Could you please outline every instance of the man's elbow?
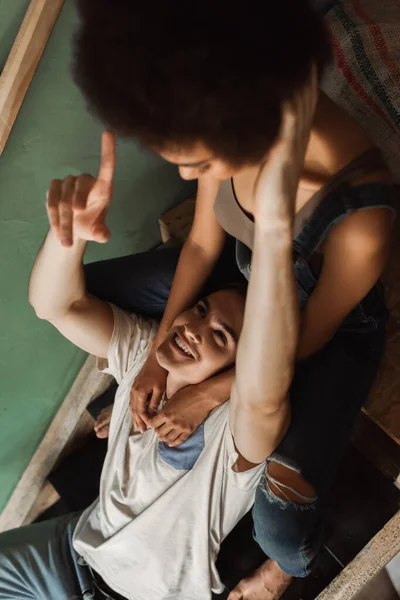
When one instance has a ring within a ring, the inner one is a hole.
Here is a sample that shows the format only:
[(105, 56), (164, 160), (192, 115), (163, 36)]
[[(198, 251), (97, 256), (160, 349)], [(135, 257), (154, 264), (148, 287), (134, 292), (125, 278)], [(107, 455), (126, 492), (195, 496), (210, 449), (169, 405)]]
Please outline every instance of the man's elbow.
[(37, 318), (47, 321), (52, 322), (56, 321), (63, 317), (75, 308), (74, 304), (64, 305), (60, 306), (53, 303), (48, 299), (44, 299), (38, 298), (31, 294), (30, 293), (28, 298), (30, 304), (34, 310)]
[(293, 376), (293, 367), (286, 372), (281, 373), (281, 377), (277, 380), (269, 385), (263, 385), (253, 386), (248, 384), (242, 387), (236, 381), (236, 387), (239, 401), (242, 406), (249, 410), (258, 410), (265, 414), (275, 414), (287, 400), (288, 395)]
[(281, 391), (276, 390), (275, 392), (262, 394), (255, 390), (253, 392), (249, 389), (246, 394), (238, 394), (240, 406), (243, 410), (259, 414), (263, 416), (273, 416), (280, 412), (288, 403), (288, 390), (285, 386)]
[(56, 316), (52, 310), (48, 307), (42, 304), (29, 296), (29, 302), (35, 312), (36, 317), (42, 320), (51, 321), (58, 317)]
[(47, 316), (47, 311), (43, 305), (33, 292), (29, 290), (28, 300), (36, 315), (39, 319), (48, 320), (46, 314)]
[(28, 294), (28, 300), (36, 315), (36, 317), (42, 320), (51, 320), (51, 308), (48, 297), (41, 297), (41, 294), (39, 294), (30, 286)]
[(249, 402), (245, 403), (244, 408), (255, 413), (257, 413), (265, 417), (272, 417), (279, 413), (288, 403), (288, 397), (287, 393), (278, 396), (263, 398), (256, 402)]

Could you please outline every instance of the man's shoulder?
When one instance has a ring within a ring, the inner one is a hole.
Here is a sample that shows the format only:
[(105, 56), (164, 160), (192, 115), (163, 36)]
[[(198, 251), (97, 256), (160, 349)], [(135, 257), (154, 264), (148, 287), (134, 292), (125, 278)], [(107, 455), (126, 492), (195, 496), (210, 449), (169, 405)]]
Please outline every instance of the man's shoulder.
[(111, 304), (114, 315), (114, 328), (108, 354), (108, 362), (113, 375), (119, 382), (130, 371), (134, 364), (140, 362), (140, 359), (147, 355), (150, 349), (152, 341), (156, 333), (158, 326), (156, 322), (150, 319), (144, 318), (133, 313), (129, 313)]
[(145, 342), (152, 340), (156, 333), (158, 328), (158, 323), (154, 320), (138, 315), (135, 313), (126, 311), (112, 304), (111, 305), (114, 315), (114, 332), (116, 337), (132, 342), (132, 341)]

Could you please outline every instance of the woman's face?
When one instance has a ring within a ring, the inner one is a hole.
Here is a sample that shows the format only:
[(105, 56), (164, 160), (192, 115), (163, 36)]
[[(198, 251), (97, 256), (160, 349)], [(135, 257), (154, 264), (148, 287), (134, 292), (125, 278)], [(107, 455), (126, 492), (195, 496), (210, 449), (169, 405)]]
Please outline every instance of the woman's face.
[(187, 385), (201, 382), (233, 364), (235, 360), (238, 341), (243, 323), (245, 301), (239, 293), (233, 290), (222, 290), (210, 295), (202, 300), (194, 307), (179, 315), (174, 322), (165, 340), (159, 347), (157, 351), (157, 357), (159, 364), (169, 371), (169, 375), (175, 380)]
[(225, 161), (213, 155), (213, 153), (205, 147), (202, 143), (198, 142), (191, 150), (164, 150), (158, 153), (169, 162), (178, 166), (181, 177), (186, 180), (192, 180), (197, 179), (203, 175), (208, 175), (217, 180), (225, 180), (231, 178), (242, 170), (234, 167)]

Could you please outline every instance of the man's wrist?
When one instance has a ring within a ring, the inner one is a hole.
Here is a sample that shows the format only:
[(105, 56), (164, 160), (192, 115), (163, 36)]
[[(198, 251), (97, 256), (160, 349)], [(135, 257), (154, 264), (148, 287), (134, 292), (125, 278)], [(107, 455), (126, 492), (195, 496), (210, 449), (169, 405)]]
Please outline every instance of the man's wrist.
[(63, 246), (52, 229), (50, 229), (45, 241), (45, 246), (51, 245), (53, 255), (56, 260), (69, 264), (71, 260), (74, 264), (77, 260), (82, 261), (87, 247), (88, 241), (75, 236), (74, 237), (72, 245), (68, 247)]

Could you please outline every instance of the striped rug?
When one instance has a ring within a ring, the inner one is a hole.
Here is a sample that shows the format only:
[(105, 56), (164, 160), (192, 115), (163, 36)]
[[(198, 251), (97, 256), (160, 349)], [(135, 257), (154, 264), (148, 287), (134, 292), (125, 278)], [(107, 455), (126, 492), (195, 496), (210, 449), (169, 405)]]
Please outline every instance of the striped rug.
[(324, 75), (321, 87), (330, 97), (360, 123), (383, 153), (397, 181), (400, 182), (400, 0), (342, 0), (331, 9), (325, 18), (331, 36), (334, 53), (334, 59)]

